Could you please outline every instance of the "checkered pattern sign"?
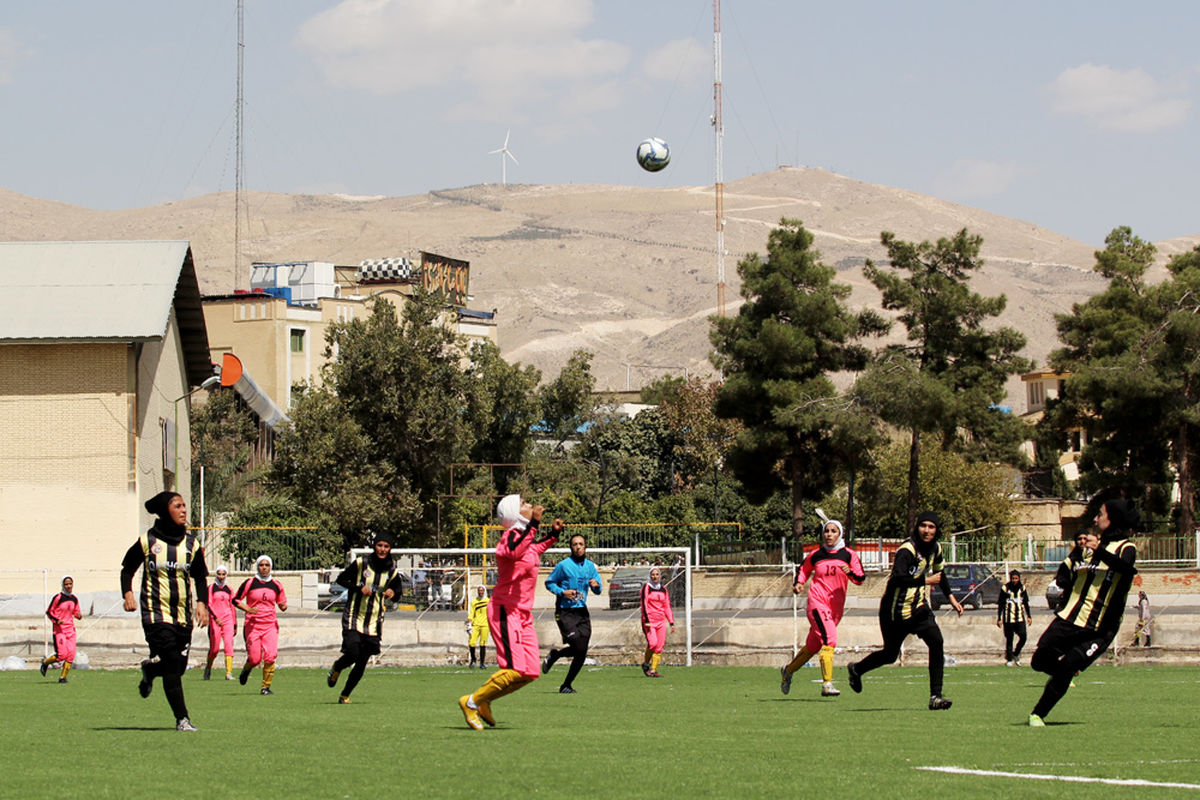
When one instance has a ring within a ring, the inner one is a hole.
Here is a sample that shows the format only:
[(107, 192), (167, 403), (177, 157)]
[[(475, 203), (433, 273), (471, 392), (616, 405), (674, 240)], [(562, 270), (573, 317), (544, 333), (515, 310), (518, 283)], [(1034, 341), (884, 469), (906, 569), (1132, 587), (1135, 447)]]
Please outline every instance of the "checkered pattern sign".
[(401, 279), (412, 280), (416, 271), (408, 257), (395, 257), (363, 260), (360, 264), (358, 274), (359, 280), (376, 280)]

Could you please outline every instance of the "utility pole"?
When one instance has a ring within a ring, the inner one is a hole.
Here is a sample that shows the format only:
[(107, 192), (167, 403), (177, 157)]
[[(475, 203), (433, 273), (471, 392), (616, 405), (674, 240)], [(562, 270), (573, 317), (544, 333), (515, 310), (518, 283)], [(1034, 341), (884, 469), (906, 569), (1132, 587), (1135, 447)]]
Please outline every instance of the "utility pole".
[(237, 0), (237, 64), (236, 87), (235, 119), (235, 223), (233, 265), (235, 291), (240, 288), (240, 278), (241, 198), (243, 187), (244, 154), (243, 150), (244, 100), (243, 87), (244, 65), (244, 0)]
[(723, 143), (724, 133), (722, 111), (722, 72), (720, 0), (714, 0), (714, 111), (712, 119), (715, 137), (715, 196), (717, 279), (717, 312), (719, 317), (725, 317), (725, 264), (724, 229), (725, 225), (723, 169)]

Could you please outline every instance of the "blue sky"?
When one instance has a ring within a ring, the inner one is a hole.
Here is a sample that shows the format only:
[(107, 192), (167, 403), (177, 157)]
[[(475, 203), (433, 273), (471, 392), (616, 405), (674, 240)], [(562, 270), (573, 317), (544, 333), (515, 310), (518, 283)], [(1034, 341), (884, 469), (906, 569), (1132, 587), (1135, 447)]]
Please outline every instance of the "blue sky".
[[(1003, 2), (723, 0), (722, 24), (726, 182), (783, 164), (826, 168), (860, 180), (913, 190), (1038, 224), (1097, 246), (1119, 224), (1152, 241), (1200, 233), (1198, 96), (1200, 92), (1200, 3), (1049, 0)], [(502, 179), (497, 150), (510, 130), (509, 183), (701, 186), (714, 180), (712, 0), (245, 0), (245, 184), (250, 190), (402, 196)], [(0, 21), (1, 188), (102, 210), (139, 207), (233, 188), (237, 0), (43, 0), (8, 4)], [(632, 157), (639, 140), (655, 134), (670, 142), (673, 163), (661, 173), (643, 173)]]

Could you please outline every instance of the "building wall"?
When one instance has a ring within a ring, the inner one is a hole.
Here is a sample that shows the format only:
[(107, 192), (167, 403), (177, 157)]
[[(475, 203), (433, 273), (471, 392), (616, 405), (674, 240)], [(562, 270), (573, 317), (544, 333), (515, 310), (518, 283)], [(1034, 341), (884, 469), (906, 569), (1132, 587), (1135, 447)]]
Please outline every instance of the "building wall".
[[(88, 567), (98, 560), (120, 562), (120, 541), (127, 545), (137, 519), (134, 509), (137, 481), (135, 406), (129, 387), (129, 363), (133, 347), (125, 343), (0, 345), (0, 479), (0, 562), (7, 568), (39, 568), (51, 564), (63, 570)], [(45, 549), (50, 536), (57, 542), (53, 554)]]
[[(150, 524), (141, 503), (165, 487), (172, 478), (164, 472), (163, 422), (174, 420), (175, 398), (185, 394), (182, 348), (172, 314), (165, 342), (0, 345), (0, 488), (0, 562), (7, 571), (51, 568), (55, 574), (111, 566), (114, 583), (122, 555), (139, 531)], [(178, 403), (180, 419), (180, 493), (190, 498), (190, 452), (185, 401)], [(46, 548), (52, 536), (54, 550)]]

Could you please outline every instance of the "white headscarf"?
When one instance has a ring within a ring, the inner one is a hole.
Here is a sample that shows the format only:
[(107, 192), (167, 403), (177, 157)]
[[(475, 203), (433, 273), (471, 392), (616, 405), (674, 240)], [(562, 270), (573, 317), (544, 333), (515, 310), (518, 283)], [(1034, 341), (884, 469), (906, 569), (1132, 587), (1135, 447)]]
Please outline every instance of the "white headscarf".
[[(261, 581), (268, 581), (272, 579), (273, 562), (270, 556), (263, 554), (258, 557), (255, 561), (255, 572), (254, 577), (258, 578)], [(267, 576), (263, 577), (258, 572), (258, 565), (264, 560), (268, 562), (269, 570)]]
[[(829, 519), (822, 526), (822, 546), (829, 552), (835, 552), (845, 547), (844, 530), (842, 523), (839, 520)], [(824, 546), (824, 528), (831, 524), (836, 525), (840, 536), (835, 544), (832, 548)]]
[(214, 573), (216, 585), (221, 586), (225, 586), (225, 579), (222, 579), (218, 576), (216, 574), (224, 571), (228, 577), (228, 567), (223, 564), (217, 567)]
[[(650, 587), (655, 590), (659, 590), (662, 588), (661, 577), (661, 568), (656, 566), (648, 572), (647, 582)], [(659, 571), (660, 575), (660, 579), (658, 583), (653, 582), (652, 576), (655, 571)]]
[(507, 529), (521, 523), (529, 522), (520, 513), (522, 502), (519, 494), (511, 494), (501, 499), (497, 505), (496, 513), (502, 525)]
[(73, 581), (73, 577), (70, 575), (64, 575), (60, 583), (60, 589), (65, 589), (65, 583), (68, 579)]

